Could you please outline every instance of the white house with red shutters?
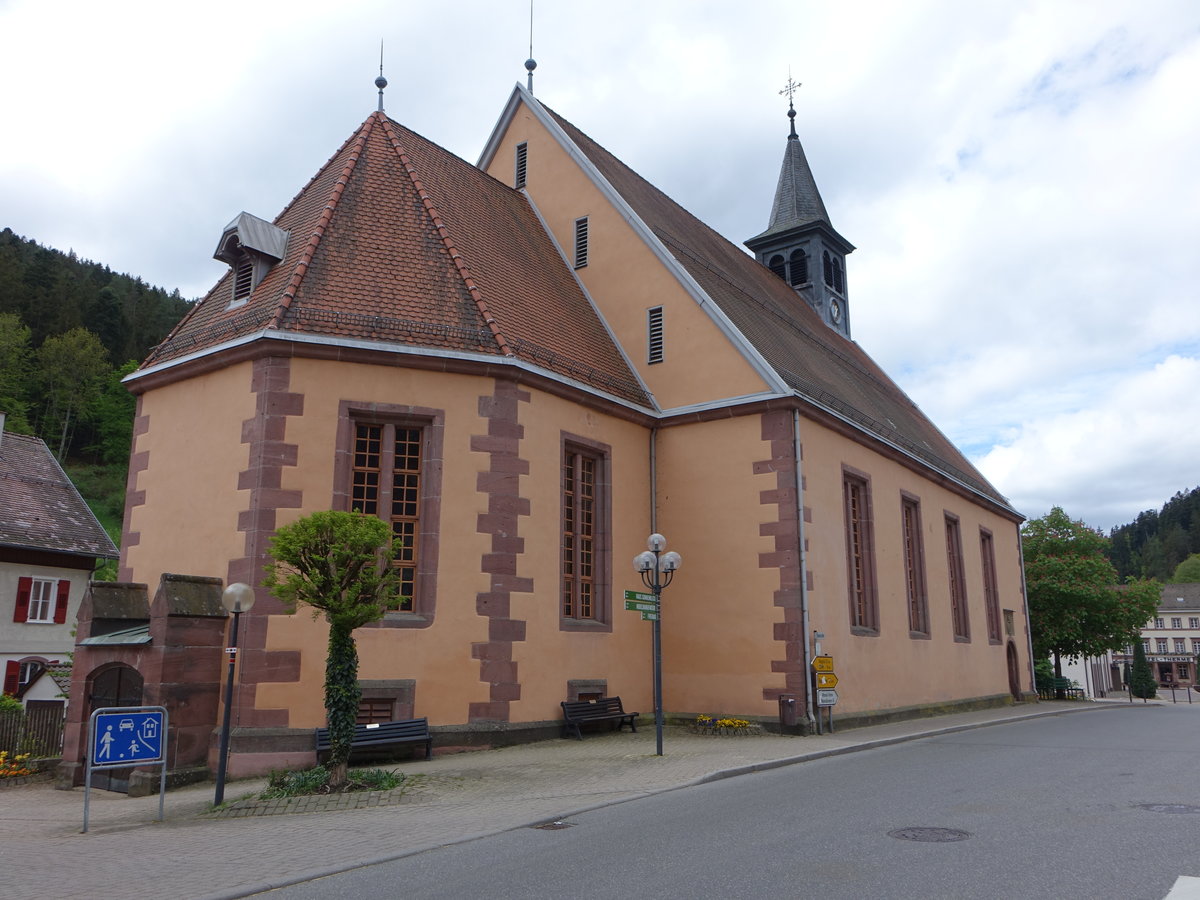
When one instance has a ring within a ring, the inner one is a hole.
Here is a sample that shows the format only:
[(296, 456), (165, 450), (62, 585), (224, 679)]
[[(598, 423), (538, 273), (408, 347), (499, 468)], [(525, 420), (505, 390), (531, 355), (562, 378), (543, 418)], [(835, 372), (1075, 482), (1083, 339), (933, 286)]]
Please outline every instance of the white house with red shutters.
[(118, 551), (42, 439), (3, 431), (4, 414), (0, 412), (0, 665), (3, 671), (3, 693), (14, 695), (26, 703), (63, 703), (60, 684), (54, 677), (69, 660), (74, 644), (73, 631), (78, 609), (99, 559), (117, 559)]

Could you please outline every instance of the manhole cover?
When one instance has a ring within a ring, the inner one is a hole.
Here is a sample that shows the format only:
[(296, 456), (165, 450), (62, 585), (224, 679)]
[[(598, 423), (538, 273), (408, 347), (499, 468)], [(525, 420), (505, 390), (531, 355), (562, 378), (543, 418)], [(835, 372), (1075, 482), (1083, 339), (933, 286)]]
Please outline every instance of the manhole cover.
[(965, 840), (971, 837), (971, 833), (957, 829), (936, 827), (907, 827), (889, 831), (888, 835), (897, 839), (920, 842), (955, 842)]
[(1145, 804), (1137, 804), (1136, 807), (1155, 812), (1173, 814), (1200, 814), (1200, 806), (1185, 804), (1180, 804), (1149, 803)]
[(562, 821), (556, 821), (539, 825), (533, 827), (538, 830), (559, 830), (573, 827), (573, 823), (570, 823)]

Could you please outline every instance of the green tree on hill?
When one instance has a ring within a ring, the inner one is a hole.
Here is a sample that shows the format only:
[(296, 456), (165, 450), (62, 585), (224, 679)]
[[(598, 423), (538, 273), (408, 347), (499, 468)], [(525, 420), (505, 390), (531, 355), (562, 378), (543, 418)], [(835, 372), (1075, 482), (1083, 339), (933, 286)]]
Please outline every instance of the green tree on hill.
[(1200, 582), (1200, 553), (1194, 553), (1177, 566), (1171, 578), (1171, 583), (1196, 583)]

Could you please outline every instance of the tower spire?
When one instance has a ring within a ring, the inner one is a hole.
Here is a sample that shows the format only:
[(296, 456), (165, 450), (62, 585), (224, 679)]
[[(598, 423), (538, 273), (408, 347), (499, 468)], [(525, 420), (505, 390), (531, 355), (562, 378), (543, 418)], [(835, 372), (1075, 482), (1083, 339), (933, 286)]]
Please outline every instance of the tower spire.
[(533, 94), (533, 73), (537, 66), (536, 62), (533, 58), (533, 0), (530, 0), (529, 55), (525, 63), (525, 67), (527, 71), (528, 85), (528, 89), (529, 93)]
[(380, 58), (379, 75), (375, 80), (375, 84), (378, 89), (378, 111), (383, 112), (384, 110), (383, 93), (388, 83), (383, 74), (383, 39), (381, 39), (380, 46)]

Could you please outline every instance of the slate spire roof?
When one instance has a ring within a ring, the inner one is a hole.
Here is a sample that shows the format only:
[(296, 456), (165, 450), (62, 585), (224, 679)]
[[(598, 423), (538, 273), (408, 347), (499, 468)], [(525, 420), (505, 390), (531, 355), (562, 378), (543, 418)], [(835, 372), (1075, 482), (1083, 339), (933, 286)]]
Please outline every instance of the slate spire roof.
[(767, 229), (749, 241), (756, 242), (765, 237), (795, 229), (820, 223), (832, 230), (832, 224), (795, 128), (795, 109), (789, 107), (790, 128)]
[(94, 558), (117, 559), (118, 550), (43, 441), (38, 438), (4, 431), (0, 436), (0, 546), (47, 551)]
[(151, 354), (141, 370), (243, 341), (269, 337), (309, 342), (373, 347), (484, 360), (489, 357), (511, 360), (646, 408), (652, 403), (525, 196), (377, 111), (373, 112), (273, 222), (290, 235), (282, 260), (269, 270), (244, 304), (232, 304), (232, 269)]

